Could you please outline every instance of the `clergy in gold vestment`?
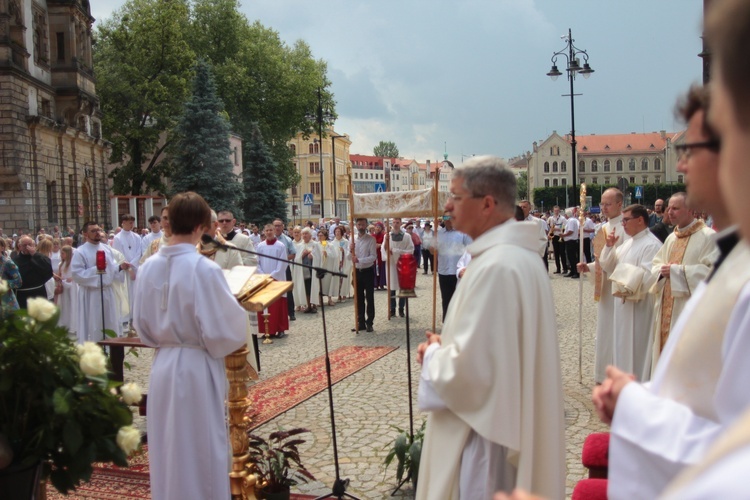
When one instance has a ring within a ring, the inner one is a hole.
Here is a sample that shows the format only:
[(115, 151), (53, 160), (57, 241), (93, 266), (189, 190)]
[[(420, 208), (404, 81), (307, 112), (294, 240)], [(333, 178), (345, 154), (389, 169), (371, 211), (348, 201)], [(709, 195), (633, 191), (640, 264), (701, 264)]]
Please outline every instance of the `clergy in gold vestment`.
[(705, 279), (718, 255), (718, 249), (714, 240), (715, 231), (707, 227), (703, 221), (694, 218), (691, 210), (686, 206), (686, 193), (675, 193), (670, 197), (667, 214), (675, 228), (653, 260), (650, 290), (655, 296), (654, 330), (652, 352), (652, 366), (656, 366), (657, 362), (672, 328), (687, 302), (701, 281)]
[(418, 347), (418, 360), (423, 364), (418, 397), (420, 409), (429, 412), (420, 466), (417, 499), (489, 499), (495, 491), (511, 491), (517, 486), (549, 498), (563, 498), (565, 493), (564, 420), (559, 352), (552, 295), (547, 275), (538, 255), (538, 228), (534, 223), (513, 221), (516, 190), (515, 178), (502, 161), (491, 157), (477, 157), (456, 169), (450, 186), (451, 196), (444, 209), (453, 217), (455, 227), (475, 239), (468, 249), (473, 257), (450, 304), (441, 336), (428, 332), (428, 341)]

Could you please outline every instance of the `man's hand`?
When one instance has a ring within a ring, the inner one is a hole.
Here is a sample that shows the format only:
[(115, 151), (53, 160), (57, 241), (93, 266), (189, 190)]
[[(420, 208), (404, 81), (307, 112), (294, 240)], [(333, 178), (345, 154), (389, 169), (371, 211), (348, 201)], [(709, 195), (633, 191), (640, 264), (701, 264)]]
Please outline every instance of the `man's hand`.
[(670, 278), (670, 271), (672, 264), (667, 264), (660, 267), (660, 275), (665, 278), (668, 279)]
[(440, 335), (430, 331), (425, 331), (426, 335), (427, 341), (419, 344), (417, 354), (417, 363), (422, 364), (425, 353), (430, 344), (436, 343), (441, 344), (441, 339)]
[(607, 379), (600, 385), (594, 388), (592, 395), (592, 401), (601, 420), (605, 424), (610, 425), (616, 408), (617, 401), (622, 390), (627, 384), (635, 381), (635, 376), (624, 372), (613, 366), (608, 366), (606, 371)]
[(619, 235), (618, 237), (614, 231), (608, 235), (606, 241), (606, 246), (609, 247), (613, 247), (619, 239)]
[(459, 271), (459, 276), (458, 274), (459, 279), (462, 279), (465, 273), (466, 269), (467, 268), (464, 268)]
[(130, 263), (126, 262), (124, 262), (119, 265), (119, 266), (121, 270), (127, 270), (131, 268), (132, 267)]
[(589, 268), (588, 264), (584, 263), (578, 263), (577, 265), (577, 269), (579, 273), (585, 273), (590, 272), (590, 268)]

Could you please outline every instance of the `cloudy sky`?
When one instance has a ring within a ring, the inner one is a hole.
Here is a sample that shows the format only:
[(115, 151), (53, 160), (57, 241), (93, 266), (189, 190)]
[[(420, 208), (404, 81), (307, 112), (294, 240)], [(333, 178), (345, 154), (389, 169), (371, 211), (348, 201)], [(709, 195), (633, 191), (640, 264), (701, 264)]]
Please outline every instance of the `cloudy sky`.
[[(509, 158), (531, 149), (533, 141), (545, 139), (551, 132), (569, 133), (571, 121), (568, 83), (564, 76), (553, 82), (547, 75), (553, 53), (566, 47), (561, 37), (571, 27), (576, 46), (587, 51), (595, 73), (588, 79), (576, 78), (576, 134), (598, 134), (680, 130), (681, 124), (672, 117), (676, 97), (701, 78), (701, 46), (702, 0), (484, 0), (243, 0), (242, 10), (248, 18), (276, 30), (288, 45), (301, 38), (310, 45), (315, 57), (326, 60), (339, 115), (335, 131), (352, 136), (351, 153), (368, 154), (381, 139), (395, 141), (403, 157), (436, 160), (446, 149), (453, 163), (460, 163), (464, 155), (491, 154)], [(92, 2), (92, 14), (99, 19), (107, 18), (125, 0), (101, 0)], [(565, 60), (560, 58), (557, 66), (564, 72)]]

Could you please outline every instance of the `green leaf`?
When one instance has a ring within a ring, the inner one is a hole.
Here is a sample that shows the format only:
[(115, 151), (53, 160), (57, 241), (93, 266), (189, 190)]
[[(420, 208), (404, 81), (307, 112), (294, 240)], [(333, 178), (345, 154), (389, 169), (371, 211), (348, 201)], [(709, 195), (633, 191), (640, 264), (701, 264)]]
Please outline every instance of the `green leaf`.
[(115, 338), (117, 337), (117, 333), (114, 331), (110, 329), (104, 329), (104, 335), (107, 337), (111, 338)]
[(70, 410), (70, 391), (62, 387), (55, 389), (53, 396), (53, 407), (56, 414), (61, 415), (66, 415)]
[(71, 419), (70, 419), (65, 422), (63, 430), (63, 442), (69, 454), (73, 455), (77, 453), (81, 446), (83, 439), (79, 425)]

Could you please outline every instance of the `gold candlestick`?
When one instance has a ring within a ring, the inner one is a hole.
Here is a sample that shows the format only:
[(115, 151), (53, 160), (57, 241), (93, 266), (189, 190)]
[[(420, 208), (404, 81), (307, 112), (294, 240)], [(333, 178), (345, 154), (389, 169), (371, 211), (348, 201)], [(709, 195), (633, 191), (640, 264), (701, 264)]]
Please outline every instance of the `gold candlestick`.
[(264, 323), (265, 327), (264, 332), (264, 340), (261, 342), (264, 344), (272, 344), (273, 342), (274, 341), (270, 338), (269, 331), (269, 322), (270, 314), (264, 312), (263, 316), (264, 318)]
[(247, 415), (250, 405), (247, 395), (247, 387), (248, 377), (246, 369), (248, 350), (246, 346), (225, 357), (225, 368), (229, 384), (227, 403), (229, 431), (229, 439), (232, 449), (232, 468), (229, 474), (232, 500), (254, 500), (256, 479), (251, 470), (253, 466), (249, 462), (247, 430), (250, 419)]

